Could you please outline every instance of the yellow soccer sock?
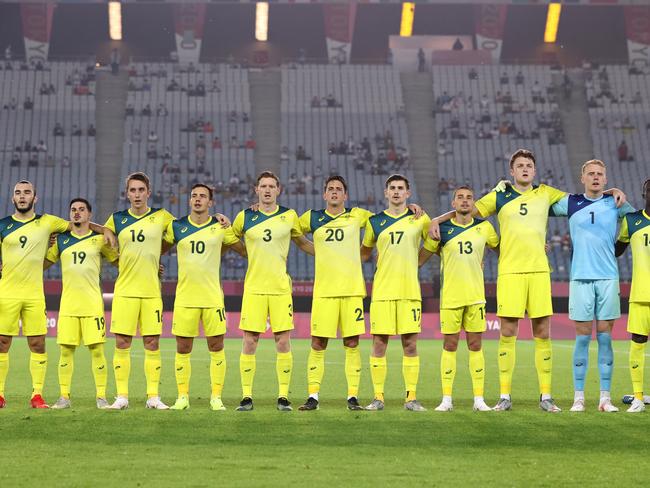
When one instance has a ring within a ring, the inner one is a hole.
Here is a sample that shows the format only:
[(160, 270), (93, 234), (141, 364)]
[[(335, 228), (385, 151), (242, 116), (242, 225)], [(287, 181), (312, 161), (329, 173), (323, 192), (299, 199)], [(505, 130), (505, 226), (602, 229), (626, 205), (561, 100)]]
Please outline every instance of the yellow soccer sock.
[(515, 367), (516, 351), (516, 336), (505, 336), (501, 335), (499, 340), (498, 353), (499, 378), (500, 384), (500, 391), (501, 395), (510, 395), (512, 382), (513, 372)]
[(147, 397), (150, 398), (159, 396), (159, 386), (161, 374), (161, 355), (160, 350), (151, 351), (145, 349), (144, 369), (146, 381)]
[(374, 392), (374, 398), (379, 400), (384, 401), (384, 388), (387, 371), (387, 362), (385, 357), (378, 357), (370, 356), (370, 369)]
[(552, 366), (552, 359), (551, 340), (535, 338), (535, 364), (537, 372), (540, 392), (541, 395), (551, 395)]
[(478, 351), (469, 351), (469, 367), (473, 390), (473, 395), (476, 397), (482, 397), (484, 393), (485, 362), (483, 350), (482, 349)]
[(453, 386), (457, 366), (456, 351), (448, 351), (443, 349), (441, 357), (440, 367), (442, 388), (442, 392), (444, 396), (452, 396)]
[(210, 352), (210, 369), (211, 395), (214, 397), (221, 397), (223, 389), (227, 366), (225, 350), (214, 352)]
[(124, 397), (128, 397), (129, 389), (129, 382), (131, 363), (130, 348), (122, 349), (116, 348), (113, 359), (113, 364), (116, 386), (118, 396)]
[(9, 368), (9, 357), (8, 353), (0, 353), (0, 396), (4, 396), (5, 383)]
[(406, 393), (406, 401), (416, 400), (416, 393), (419, 376), (420, 363), (419, 356), (403, 356), (402, 370)]
[(361, 355), (358, 347), (351, 348), (349, 347), (344, 347), (345, 351), (345, 372), (348, 388), (348, 397), (358, 397), (360, 381), (361, 363)]
[(254, 354), (250, 355), (242, 353), (240, 356), (240, 371), (242, 391), (242, 397), (248, 397), (252, 398), (253, 384), (256, 368), (256, 358)]
[(292, 351), (284, 353), (278, 352), (276, 359), (276, 370), (278, 381), (279, 390), (278, 391), (278, 397), (288, 397), (293, 361)]
[(308, 393), (310, 396), (319, 393), (322, 380), (324, 373), (324, 366), (325, 350), (314, 350), (313, 347), (310, 351), (308, 358), (308, 372), (307, 376), (308, 382)]
[(106, 398), (106, 394), (107, 378), (108, 374), (106, 366), (106, 360), (104, 352), (104, 344), (100, 343), (89, 346), (91, 357), (91, 364), (96, 390), (96, 398)]
[(629, 359), (629, 365), (634, 394), (636, 398), (643, 401), (644, 364), (645, 362), (645, 351), (646, 343), (637, 343), (631, 340), (630, 344)]
[(58, 366), (58, 376), (60, 388), (60, 396), (69, 399), (74, 366), (74, 354), (76, 346), (60, 345), (60, 356)]
[(30, 356), (30, 371), (32, 379), (33, 391), (32, 395), (42, 395), (47, 366), (47, 352), (41, 354), (32, 352)]
[(185, 354), (176, 352), (175, 357), (175, 376), (177, 384), (178, 397), (189, 395), (189, 389), (191, 373), (191, 359), (189, 353)]

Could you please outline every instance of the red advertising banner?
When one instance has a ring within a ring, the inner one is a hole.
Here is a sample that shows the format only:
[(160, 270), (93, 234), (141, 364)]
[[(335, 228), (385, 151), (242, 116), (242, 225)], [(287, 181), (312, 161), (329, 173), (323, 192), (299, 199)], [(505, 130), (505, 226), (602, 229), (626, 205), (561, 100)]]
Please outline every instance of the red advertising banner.
[(500, 57), (507, 14), (507, 5), (484, 4), (475, 6), (476, 35), (477, 49), (490, 52), (493, 61), (498, 62)]
[(22, 3), (20, 7), (23, 35), (25, 46), (26, 58), (28, 62), (43, 62), (48, 59), (49, 45), (52, 26), (53, 15), (56, 3)]
[(206, 9), (206, 4), (199, 3), (195, 4), (173, 4), (173, 12), (175, 27), (175, 36), (177, 48), (178, 60), (180, 64), (187, 64), (191, 63), (196, 64), (199, 62), (200, 52), (204, 29)]
[(628, 51), (629, 63), (641, 67), (639, 68), (650, 66), (650, 6), (623, 6), (624, 10)]
[(353, 39), (357, 5), (355, 1), (350, 3), (330, 4), (323, 4), (323, 9), (327, 47), (330, 62), (338, 64), (349, 62), (352, 42)]

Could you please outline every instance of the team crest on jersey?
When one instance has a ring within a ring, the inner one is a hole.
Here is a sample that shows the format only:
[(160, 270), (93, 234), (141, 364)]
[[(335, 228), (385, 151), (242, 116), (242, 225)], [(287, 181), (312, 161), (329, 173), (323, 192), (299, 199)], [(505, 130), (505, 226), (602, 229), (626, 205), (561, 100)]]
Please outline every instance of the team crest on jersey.
[(286, 220), (286, 216), (282, 215), (280, 216), (280, 220), (284, 221)]
[(149, 216), (149, 220), (152, 224), (155, 220), (155, 216), (151, 216), (150, 218)]
[(125, 224), (126, 223), (128, 219), (127, 218), (123, 218), (121, 221), (121, 224)]

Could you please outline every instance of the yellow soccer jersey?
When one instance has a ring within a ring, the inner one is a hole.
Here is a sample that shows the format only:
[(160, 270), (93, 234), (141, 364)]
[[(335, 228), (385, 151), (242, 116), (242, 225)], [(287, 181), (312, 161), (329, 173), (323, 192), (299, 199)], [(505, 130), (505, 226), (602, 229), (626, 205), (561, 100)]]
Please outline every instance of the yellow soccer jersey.
[(101, 260), (103, 256), (108, 262), (114, 262), (118, 257), (117, 251), (106, 244), (102, 235), (90, 231), (89, 233), (83, 236), (78, 236), (69, 231), (58, 235), (52, 247), (48, 250), (46, 260), (55, 263), (60, 259), (61, 265), (63, 288), (60, 305), (60, 315), (78, 317), (88, 317), (103, 313), (103, 300), (100, 283)]
[(239, 213), (234, 220), (232, 227), (234, 234), (239, 238), (244, 237), (248, 258), (248, 265), (244, 287), (246, 292), (264, 295), (275, 295), (290, 294), (292, 290), (291, 281), (286, 269), (286, 261), (289, 250), (291, 238), (302, 235), (298, 216), (294, 210), (279, 206), (274, 212), (268, 214), (260, 210), (254, 211), (247, 209)]
[(509, 187), (503, 192), (490, 192), (475, 203), (483, 218), (497, 213), (501, 238), (498, 274), (542, 272), (549, 272), (550, 268), (545, 250), (546, 235), (549, 209), (552, 205), (560, 200), (565, 196), (564, 192), (542, 184), (522, 193), (518, 192), (515, 188)]
[(166, 234), (167, 227), (175, 219), (167, 210), (150, 208), (143, 216), (135, 216), (128, 210), (117, 212), (110, 216), (105, 225), (117, 235), (120, 253), (118, 277), (115, 286), (114, 295), (119, 296), (145, 298), (153, 298), (160, 297), (159, 263), (163, 239), (171, 243), (171, 237)]
[(421, 294), (418, 276), (418, 257), (421, 240), (426, 237), (430, 220), (426, 214), (416, 220), (413, 212), (407, 209), (400, 216), (392, 216), (384, 211), (370, 217), (366, 226), (363, 242), (364, 246), (371, 247), (377, 246), (378, 256), (377, 268), (374, 277), (372, 293), (372, 301), (399, 300), (421, 300)]
[(303, 233), (312, 233), (315, 252), (315, 276), (313, 298), (332, 297), (350, 297), (354, 296), (365, 297), (366, 291), (360, 255), (361, 229), (365, 227), (372, 212), (359, 208), (351, 208), (336, 216), (332, 216), (325, 210), (309, 210), (300, 217), (300, 222)]
[(233, 232), (231, 228), (223, 229), (215, 217), (211, 217), (208, 221), (201, 225), (194, 224), (189, 215), (169, 224), (167, 231), (177, 245), (178, 271), (178, 282), (176, 293), (175, 304), (183, 307), (214, 308), (223, 306), (223, 293), (220, 282), (220, 269), (222, 245), (228, 246), (239, 241)]
[(50, 234), (65, 232), (69, 226), (68, 222), (58, 217), (46, 214), (40, 215), (36, 214), (31, 220), (22, 221), (10, 216), (0, 220), (0, 232), (2, 267), (2, 275), (0, 279), (0, 297), (16, 299), (40, 299), (44, 298), (43, 281), (43, 261), (48, 250)]
[(423, 246), (428, 250), (435, 253), (441, 248), (441, 271), (442, 281), (441, 308), (450, 309), (485, 303), (484, 278), (482, 264), (486, 245), (494, 249), (499, 243), (499, 238), (491, 224), (487, 221), (474, 219), (466, 225), (457, 224), (453, 219), (440, 225), (441, 241), (435, 241), (427, 237)]
[(629, 302), (635, 302), (650, 303), (650, 217), (643, 209), (636, 212), (628, 214), (623, 218), (619, 233), (618, 240), (622, 242), (630, 243), (633, 259), (633, 264), (632, 281)]

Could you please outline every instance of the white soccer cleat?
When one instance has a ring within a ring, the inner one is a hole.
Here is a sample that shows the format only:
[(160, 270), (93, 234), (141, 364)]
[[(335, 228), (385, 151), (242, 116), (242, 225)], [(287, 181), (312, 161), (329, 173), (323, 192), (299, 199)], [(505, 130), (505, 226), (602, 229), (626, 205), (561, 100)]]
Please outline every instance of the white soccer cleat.
[(610, 413), (614, 412), (618, 412), (619, 410), (617, 407), (612, 404), (611, 399), (612, 398), (604, 398), (600, 400), (599, 406), (598, 408), (600, 412), (606, 412)]
[(571, 408), (570, 407), (570, 412), (585, 412), (586, 408), (585, 407), (585, 402), (583, 398), (578, 398), (580, 399), (575, 399), (573, 404)]
[(114, 403), (107, 407), (107, 409), (114, 410), (124, 410), (128, 409), (129, 403), (128, 398), (123, 396), (119, 396), (115, 399)]
[(627, 413), (640, 413), (645, 411), (645, 405), (643, 401), (636, 398), (635, 398), (632, 403), (630, 407), (627, 409)]
[(488, 411), (492, 411), (493, 409), (486, 404), (484, 400), (475, 400), (474, 403), (473, 407), (473, 411), (478, 411), (483, 412)]
[(109, 408), (110, 405), (106, 399), (101, 397), (96, 399), (96, 405), (98, 409), (105, 409)]
[(155, 397), (148, 398), (146, 402), (146, 408), (151, 409), (161, 410), (165, 410), (169, 409), (169, 406), (168, 406), (162, 402), (159, 396), (155, 396)]
[(443, 401), (433, 410), (440, 412), (449, 412), (453, 410), (453, 403), (448, 401)]

